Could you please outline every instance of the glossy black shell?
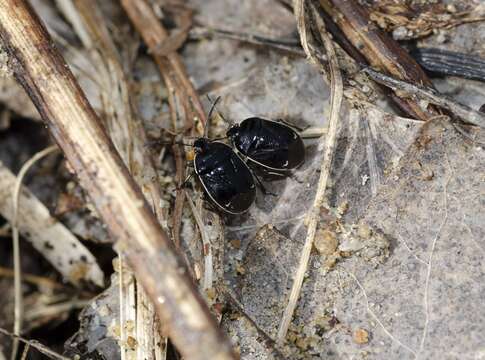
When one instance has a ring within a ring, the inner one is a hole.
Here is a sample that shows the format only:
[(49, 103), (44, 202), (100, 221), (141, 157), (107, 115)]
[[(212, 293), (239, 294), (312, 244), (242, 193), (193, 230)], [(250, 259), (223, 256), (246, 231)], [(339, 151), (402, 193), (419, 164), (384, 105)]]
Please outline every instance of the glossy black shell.
[(278, 171), (290, 170), (299, 166), (304, 160), (305, 154), (305, 150), (303, 142), (300, 136), (291, 128), (281, 123), (256, 117), (252, 117), (244, 120), (239, 124), (232, 127), (228, 130), (227, 135), (231, 140), (234, 146), (239, 152), (250, 160), (266, 168)]
[(194, 145), (196, 149), (196, 154), (194, 160), (194, 168), (206, 192), (213, 202), (223, 210), (229, 213), (234, 214), (242, 213), (249, 209), (255, 199), (256, 191), (254, 180), (248, 167), (242, 160), (228, 145), (218, 142), (211, 142), (205, 139), (198, 139)]

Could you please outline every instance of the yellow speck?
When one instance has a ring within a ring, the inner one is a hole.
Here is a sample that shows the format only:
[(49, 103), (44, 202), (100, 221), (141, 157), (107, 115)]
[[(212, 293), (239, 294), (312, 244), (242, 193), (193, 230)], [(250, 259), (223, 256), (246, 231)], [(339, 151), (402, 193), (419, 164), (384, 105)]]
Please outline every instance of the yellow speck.
[(364, 344), (368, 343), (369, 339), (369, 334), (367, 330), (359, 328), (360, 329), (356, 329), (353, 334), (353, 339), (355, 343), (360, 344)]

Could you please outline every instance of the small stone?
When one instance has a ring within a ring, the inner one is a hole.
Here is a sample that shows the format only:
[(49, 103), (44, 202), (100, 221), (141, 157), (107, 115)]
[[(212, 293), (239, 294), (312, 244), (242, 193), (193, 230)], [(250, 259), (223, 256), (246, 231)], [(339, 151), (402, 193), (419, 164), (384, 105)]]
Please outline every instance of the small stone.
[(137, 342), (135, 338), (131, 336), (128, 336), (126, 342), (127, 346), (131, 349), (134, 350), (136, 348)]
[(453, 4), (449, 4), (446, 6), (446, 10), (450, 13), (456, 13), (457, 11), (457, 9), (455, 5)]
[(295, 345), (302, 350), (306, 350), (307, 349), (309, 344), (308, 343), (308, 339), (304, 337), (301, 337), (297, 339)]
[(189, 161), (193, 161), (194, 157), (195, 157), (195, 153), (193, 149), (192, 149), (186, 152), (186, 160)]
[(360, 329), (355, 330), (353, 334), (353, 339), (355, 343), (360, 344), (367, 344), (369, 340), (369, 334), (367, 330), (359, 328)]
[(216, 292), (214, 288), (210, 288), (206, 290), (206, 294), (208, 299), (210, 300), (214, 300), (216, 296)]
[(392, 35), (395, 40), (403, 40), (408, 38), (408, 32), (407, 28), (403, 26), (398, 26), (392, 33)]
[(358, 236), (363, 239), (368, 239), (371, 237), (372, 233), (372, 231), (368, 224), (364, 223), (360, 223), (358, 227)]
[(247, 272), (246, 271), (242, 264), (238, 263), (237, 265), (236, 263), (236, 273), (239, 275), (243, 275)]
[(325, 255), (331, 255), (336, 251), (338, 244), (337, 239), (334, 232), (327, 230), (318, 230), (315, 238), (314, 247), (320, 254)]
[(337, 208), (337, 212), (339, 215), (343, 215), (348, 211), (349, 207), (349, 203), (347, 201), (343, 201)]

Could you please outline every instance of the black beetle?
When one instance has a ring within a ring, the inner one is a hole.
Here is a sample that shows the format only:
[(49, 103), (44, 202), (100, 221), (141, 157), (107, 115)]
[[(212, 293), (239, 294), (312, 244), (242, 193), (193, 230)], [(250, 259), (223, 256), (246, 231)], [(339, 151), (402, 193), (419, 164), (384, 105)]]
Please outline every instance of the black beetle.
[(234, 125), (228, 130), (226, 134), (238, 152), (250, 161), (263, 167), (264, 168), (278, 172), (285, 172), (294, 169), (303, 163), (305, 155), (305, 148), (302, 140), (298, 133), (290, 127), (282, 123), (257, 117), (252, 117), (244, 120), (239, 124)]
[(195, 156), (193, 161), (195, 172), (199, 179), (206, 193), (215, 204), (224, 211), (231, 214), (239, 214), (247, 211), (255, 199), (256, 193), (255, 183), (251, 171), (243, 160), (233, 151), (231, 147), (223, 143), (205, 138), (199, 138), (194, 142)]

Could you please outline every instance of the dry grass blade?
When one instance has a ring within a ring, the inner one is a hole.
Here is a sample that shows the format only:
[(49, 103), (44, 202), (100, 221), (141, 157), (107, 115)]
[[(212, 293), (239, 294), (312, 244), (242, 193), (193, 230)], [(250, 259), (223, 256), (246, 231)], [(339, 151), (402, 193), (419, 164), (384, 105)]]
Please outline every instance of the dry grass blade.
[[(21, 268), (19, 235), (18, 224), (18, 212), (20, 196), (20, 190), (22, 182), (28, 170), (39, 160), (57, 150), (57, 146), (51, 146), (37, 153), (22, 166), (16, 180), (13, 193), (13, 206), (12, 233), (13, 249), (14, 271), (14, 334), (19, 335), (22, 327), (23, 307), (23, 302)], [(12, 348), (11, 359), (15, 360), (18, 352), (18, 339), (14, 339)]]
[(231, 359), (235, 357), (229, 343), (221, 332), (187, 274), (167, 235), (161, 228), (139, 189), (134, 182), (101, 125), (99, 120), (44, 27), (27, 2), (22, 1), (0, 2), (0, 36), (3, 41), (5, 50), (16, 77), (32, 99), (62, 150), (114, 239), (118, 240), (138, 278), (149, 295), (169, 336), (186, 359)]
[[(324, 144), (324, 154), (319, 181), (312, 209), (310, 211), (308, 218), (307, 234), (297, 270), (294, 279), (287, 306), (284, 312), (277, 335), (277, 343), (282, 344), (284, 341), (299, 298), (305, 273), (307, 269), (310, 256), (317, 227), (320, 210), (323, 205), (325, 197), (325, 193), (330, 175), (336, 146), (338, 122), (340, 115), (340, 110), (343, 97), (343, 83), (336, 53), (332, 41), (329, 36), (321, 19), (319, 18), (317, 9), (313, 8), (313, 12), (321, 39), (324, 45), (328, 59), (330, 71), (331, 95), (331, 104), (329, 128), (327, 136), (322, 141)], [(305, 0), (295, 0), (294, 9), (301, 9), (294, 13), (298, 16), (305, 16), (304, 6)], [(313, 58), (313, 51), (309, 50), (309, 46), (304, 44), (306, 37), (302, 37), (303, 49), (311, 51), (307, 54)], [(306, 34), (306, 29), (299, 28), (300, 34)], [(298, 24), (306, 24), (303, 20), (297, 19)]]

